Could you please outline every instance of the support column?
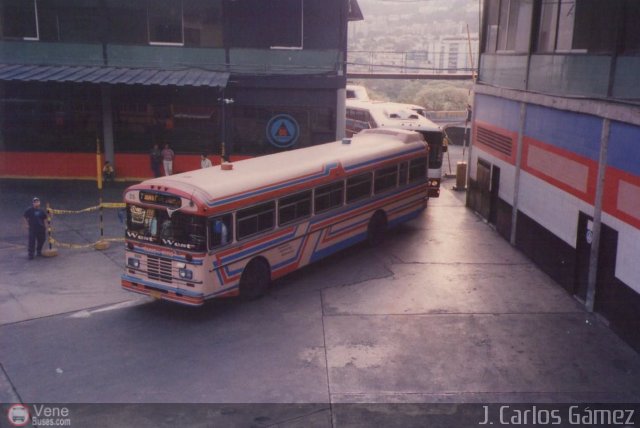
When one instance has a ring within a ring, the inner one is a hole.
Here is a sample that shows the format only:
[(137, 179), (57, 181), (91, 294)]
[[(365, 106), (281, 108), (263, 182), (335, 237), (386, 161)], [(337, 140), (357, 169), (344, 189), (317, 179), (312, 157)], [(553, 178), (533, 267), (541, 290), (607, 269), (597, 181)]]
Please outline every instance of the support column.
[(337, 90), (336, 115), (336, 140), (341, 140), (345, 137), (346, 121), (346, 89), (342, 88)]
[(101, 94), (102, 116), (103, 136), (102, 140), (104, 145), (105, 160), (108, 160), (115, 167), (114, 155), (113, 120), (111, 93), (111, 87), (108, 85), (101, 85)]
[(526, 103), (522, 102), (520, 104), (520, 120), (517, 139), (515, 172), (514, 185), (514, 191), (512, 205), (512, 215), (511, 222), (510, 241), (511, 245), (516, 246), (517, 217), (519, 200), (519, 191), (523, 145), (523, 139), (526, 120)]
[(594, 208), (592, 235), (592, 239), (590, 251), (587, 289), (587, 293), (585, 305), (591, 313), (594, 309), (597, 279), (599, 252), (599, 245), (601, 233), (603, 198), (605, 179), (607, 164), (607, 157), (610, 129), (610, 119), (604, 118), (603, 123), (600, 145), (599, 159)]

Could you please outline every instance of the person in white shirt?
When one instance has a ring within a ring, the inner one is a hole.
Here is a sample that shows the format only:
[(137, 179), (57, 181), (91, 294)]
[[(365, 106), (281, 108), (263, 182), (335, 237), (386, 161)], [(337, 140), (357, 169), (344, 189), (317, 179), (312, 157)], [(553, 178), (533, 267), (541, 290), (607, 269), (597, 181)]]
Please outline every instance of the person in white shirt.
[(201, 156), (201, 162), (200, 160), (201, 167), (202, 169), (207, 168), (212, 166), (212, 165), (211, 161), (207, 158), (207, 154), (205, 153), (204, 152)]

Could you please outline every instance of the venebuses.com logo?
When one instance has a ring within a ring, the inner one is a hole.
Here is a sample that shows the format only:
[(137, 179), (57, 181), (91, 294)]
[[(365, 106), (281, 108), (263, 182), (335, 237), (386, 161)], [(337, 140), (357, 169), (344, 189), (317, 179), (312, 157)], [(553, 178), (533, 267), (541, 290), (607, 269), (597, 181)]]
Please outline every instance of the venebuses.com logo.
[(21, 404), (13, 404), (8, 410), (7, 416), (10, 423), (14, 426), (20, 427), (25, 426), (29, 423), (30, 415), (29, 409), (25, 405)]
[(71, 426), (70, 408), (64, 406), (37, 404), (30, 405), (30, 409), (26, 404), (14, 404), (7, 410), (7, 417), (11, 425), (17, 427), (22, 427), (31, 422), (33, 426), (60, 426), (67, 427)]

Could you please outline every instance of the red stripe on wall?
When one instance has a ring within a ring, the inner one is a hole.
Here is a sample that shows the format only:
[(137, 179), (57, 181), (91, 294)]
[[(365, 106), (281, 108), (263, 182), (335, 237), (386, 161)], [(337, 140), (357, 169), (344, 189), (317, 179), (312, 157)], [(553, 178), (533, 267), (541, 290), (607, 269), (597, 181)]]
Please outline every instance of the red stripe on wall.
[[(533, 139), (525, 136), (523, 140), (522, 167), (523, 170), (559, 188), (564, 191), (573, 195), (593, 205), (595, 200), (595, 192), (598, 166), (597, 162), (568, 151), (559, 148)], [(580, 164), (588, 168), (588, 173), (586, 187), (586, 192), (569, 185), (557, 177), (550, 176), (530, 166), (528, 156), (530, 146), (534, 146), (539, 148), (554, 155)]]
[(608, 167), (605, 176), (605, 183), (603, 201), (603, 208), (605, 212), (631, 225), (636, 228), (640, 229), (640, 212), (634, 215), (618, 209), (618, 193), (620, 182), (626, 182), (636, 186), (640, 187), (640, 177), (612, 167)]
[[(0, 177), (11, 178), (57, 178), (96, 179), (96, 153), (29, 152), (0, 152)], [(114, 161), (117, 179), (127, 179), (134, 180), (152, 177), (149, 155), (145, 154), (136, 154), (116, 153)], [(174, 174), (200, 168), (200, 155), (183, 155), (177, 154), (174, 163)], [(208, 156), (214, 165), (220, 164), (221, 160), (220, 156)], [(232, 156), (231, 160), (236, 161), (248, 158), (251, 156)], [(104, 153), (101, 158), (104, 162)]]

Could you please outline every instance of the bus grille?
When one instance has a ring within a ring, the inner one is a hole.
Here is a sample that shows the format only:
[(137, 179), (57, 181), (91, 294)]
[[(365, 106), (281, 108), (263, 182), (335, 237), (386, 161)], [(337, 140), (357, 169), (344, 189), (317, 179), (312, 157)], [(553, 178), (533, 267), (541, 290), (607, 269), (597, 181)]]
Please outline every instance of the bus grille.
[(148, 272), (147, 272), (149, 279), (157, 280), (169, 283), (173, 282), (172, 281), (172, 264), (171, 259), (169, 259), (153, 256), (147, 256), (147, 266)]

